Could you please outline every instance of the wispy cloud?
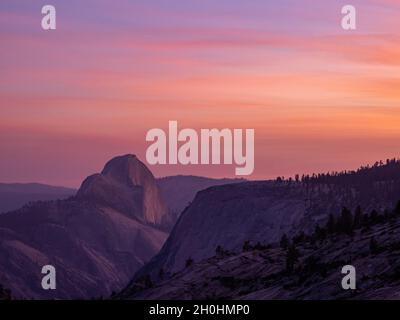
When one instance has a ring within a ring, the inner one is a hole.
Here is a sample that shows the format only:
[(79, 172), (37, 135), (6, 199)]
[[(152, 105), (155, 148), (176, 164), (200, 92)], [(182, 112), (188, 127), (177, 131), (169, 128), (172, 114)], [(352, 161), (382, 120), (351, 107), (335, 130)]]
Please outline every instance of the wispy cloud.
[[(307, 157), (312, 149), (315, 158), (312, 163), (317, 168), (331, 169), (334, 157), (346, 153), (344, 166), (367, 161), (380, 151), (383, 157), (394, 153), (400, 133), (396, 126), (399, 116), (400, 25), (398, 1), (354, 0), (358, 10), (358, 31), (345, 33), (340, 27), (340, 2), (335, 0), (317, 2), (311, 0), (270, 2), (258, 0), (250, 2), (221, 0), (217, 2), (209, 0), (177, 2), (156, 1), (152, 2), (122, 1), (112, 6), (109, 1), (54, 1), (58, 11), (58, 30), (47, 33), (40, 29), (40, 5), (36, 2), (4, 0), (0, 5), (0, 38), (2, 45), (0, 52), (0, 126), (5, 134), (0, 140), (1, 156), (8, 164), (7, 172), (17, 172), (10, 158), (25, 159), (23, 150), (31, 145), (29, 157), (39, 159), (43, 153), (50, 154), (57, 141), (68, 146), (68, 150), (77, 160), (97, 157), (103, 160), (108, 151), (144, 153), (143, 138), (147, 128), (165, 125), (169, 119), (178, 119), (188, 127), (257, 127), (258, 159), (263, 163), (281, 163), (282, 175), (311, 168), (311, 162)], [(256, 174), (258, 178), (279, 175), (279, 167), (273, 170), (267, 165), (259, 165)], [(47, 169), (36, 166), (35, 171), (24, 172), (26, 179), (35, 180)], [(294, 164), (281, 159), (289, 156), (301, 159)], [(64, 175), (51, 177), (55, 183), (63, 183)], [(169, 169), (155, 168), (157, 174), (166, 174)], [(381, 147), (373, 149), (380, 139), (386, 139)], [(355, 140), (359, 147), (351, 149), (348, 145)], [(60, 161), (69, 161), (66, 151)], [(324, 145), (328, 142), (333, 146), (330, 150)], [(113, 149), (111, 141), (119, 147)]]

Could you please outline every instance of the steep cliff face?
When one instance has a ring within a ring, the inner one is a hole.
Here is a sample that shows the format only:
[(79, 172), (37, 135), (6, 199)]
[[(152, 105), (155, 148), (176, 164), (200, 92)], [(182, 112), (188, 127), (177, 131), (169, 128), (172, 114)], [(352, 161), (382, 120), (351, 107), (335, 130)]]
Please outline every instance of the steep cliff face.
[(295, 187), (290, 189), (285, 186), (281, 186), (268, 182), (248, 182), (236, 184), (212, 187), (198, 193), (194, 201), (181, 215), (167, 241), (158, 255), (136, 275), (141, 276), (148, 273), (152, 276), (158, 275), (159, 270), (172, 273), (183, 269), (187, 259), (191, 258), (197, 261), (213, 255), (216, 247), (220, 245), (230, 250), (240, 249), (244, 241), (274, 242), (285, 232), (297, 225), (301, 224), (306, 210), (303, 189)]
[(175, 217), (179, 217), (182, 211), (194, 200), (196, 193), (209, 187), (228, 184), (238, 183), (246, 181), (245, 179), (216, 179), (197, 176), (188, 176), (179, 175), (175, 176), (170, 176), (157, 179), (157, 183), (161, 191), (163, 197), (170, 211)]
[[(158, 189), (152, 174), (136, 157), (129, 155), (116, 158), (107, 163), (102, 173), (92, 176), (85, 180), (76, 197), (59, 201), (33, 203), (17, 211), (0, 215), (0, 283), (11, 289), (14, 297), (59, 299), (109, 296), (113, 290), (117, 291), (125, 285), (136, 271), (158, 252), (167, 237), (167, 233), (159, 230), (168, 212), (160, 198)], [(41, 268), (48, 264), (53, 265), (57, 272), (57, 289), (45, 291), (41, 287)]]
[(379, 210), (393, 206), (400, 199), (400, 169), (397, 164), (393, 170), (387, 170), (387, 166), (376, 168), (366, 169), (358, 173), (336, 177), (316, 179), (303, 182), (286, 182), (269, 181), (247, 182), (236, 184), (212, 187), (198, 193), (194, 201), (182, 214), (160, 252), (143, 268), (136, 274), (134, 279), (147, 275), (156, 278), (161, 269), (164, 273), (173, 273), (183, 269), (187, 260), (191, 258), (195, 261), (203, 260), (213, 255), (217, 246), (221, 246), (229, 250), (239, 250), (245, 241), (268, 243), (277, 242), (284, 233), (293, 235), (301, 231), (309, 232), (314, 229), (317, 224), (321, 225), (326, 223), (329, 214), (339, 215), (343, 206), (353, 209), (360, 204), (365, 213), (375, 209)]
[[(191, 264), (172, 276), (164, 276), (151, 286), (142, 281), (138, 281), (120, 298), (139, 299), (249, 299), (253, 300), (288, 299), (320, 300), (339, 299), (399, 299), (400, 284), (399, 280), (400, 266), (399, 254), (400, 250), (400, 206), (396, 212), (378, 216), (375, 222), (364, 222), (350, 234), (339, 233), (307, 236), (293, 242), (296, 253), (292, 271), (287, 270), (288, 250), (279, 246), (248, 245), (245, 251), (231, 252), (222, 248), (211, 257)], [(353, 265), (356, 269), (356, 290), (343, 290), (341, 283), (344, 276), (341, 271), (344, 265)]]
[(136, 218), (141, 222), (160, 226), (168, 221), (168, 210), (162, 198), (158, 187), (153, 175), (141, 161), (134, 155), (125, 155), (110, 160), (105, 166), (101, 173), (90, 176), (83, 183), (77, 194), (77, 199), (92, 201), (100, 205), (112, 208), (121, 212), (128, 216)]

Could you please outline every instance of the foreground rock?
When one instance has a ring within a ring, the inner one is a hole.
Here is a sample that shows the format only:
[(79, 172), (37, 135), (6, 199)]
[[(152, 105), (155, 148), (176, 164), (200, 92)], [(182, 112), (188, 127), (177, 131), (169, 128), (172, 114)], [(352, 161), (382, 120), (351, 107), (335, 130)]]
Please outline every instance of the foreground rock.
[(312, 232), (316, 225), (322, 225), (326, 223), (330, 214), (336, 215), (340, 214), (342, 207), (346, 206), (353, 211), (359, 204), (366, 213), (374, 209), (381, 211), (385, 208), (392, 208), (400, 198), (400, 161), (388, 160), (387, 164), (362, 168), (357, 171), (306, 177), (297, 182), (280, 180), (248, 182), (212, 187), (198, 193), (194, 201), (182, 214), (160, 252), (134, 276), (133, 281), (147, 276), (154, 280), (158, 278), (159, 273), (170, 274), (178, 272), (184, 268), (188, 259), (198, 262), (213, 256), (216, 248), (220, 246), (230, 251), (238, 251), (245, 241), (268, 244), (277, 242), (285, 232), (291, 237), (301, 231)]
[[(288, 270), (289, 251), (276, 245), (264, 246), (262, 244), (248, 245), (238, 252), (230, 252), (220, 248), (213, 257), (197, 262), (188, 262), (184, 269), (172, 275), (159, 274), (157, 281), (151, 281), (147, 277), (139, 279), (121, 294), (118, 298), (129, 299), (252, 299), (260, 300), (271, 299), (315, 299), (319, 300), (338, 299), (400, 299), (400, 293), (400, 216), (398, 212), (396, 217), (377, 219), (379, 222), (370, 226), (367, 224), (353, 231), (351, 235), (339, 234), (298, 238), (295, 243), (296, 257), (293, 261), (293, 269)], [(344, 290), (341, 285), (343, 275), (340, 270), (346, 265), (353, 265), (356, 269), (356, 290)]]

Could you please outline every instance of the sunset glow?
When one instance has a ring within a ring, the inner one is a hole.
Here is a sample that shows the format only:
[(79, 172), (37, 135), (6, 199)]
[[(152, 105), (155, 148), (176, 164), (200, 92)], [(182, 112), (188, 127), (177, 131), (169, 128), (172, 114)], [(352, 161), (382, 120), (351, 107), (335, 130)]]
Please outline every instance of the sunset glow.
[[(57, 31), (45, 33), (40, 26), (42, 4), (36, 1), (4, 0), (0, 4), (0, 182), (38, 182), (77, 187), (84, 177), (101, 169), (102, 164), (115, 155), (133, 153), (145, 162), (146, 132), (152, 128), (167, 128), (169, 120), (177, 120), (181, 126), (195, 128), (255, 128), (255, 172), (249, 179), (265, 179), (304, 173), (347, 169), (400, 155), (400, 2), (388, 0), (362, 0), (352, 1), (358, 9), (357, 31), (343, 31), (340, 26), (342, 1), (333, 0), (316, 2), (311, 0), (293, 1), (215, 1), (207, 0), (170, 2), (160, 0), (145, 2), (122, 0), (114, 5), (106, 1), (51, 1), (57, 8)], [(190, 174), (216, 177), (233, 176), (232, 166), (191, 166), (171, 165), (150, 167), (154, 175)]]

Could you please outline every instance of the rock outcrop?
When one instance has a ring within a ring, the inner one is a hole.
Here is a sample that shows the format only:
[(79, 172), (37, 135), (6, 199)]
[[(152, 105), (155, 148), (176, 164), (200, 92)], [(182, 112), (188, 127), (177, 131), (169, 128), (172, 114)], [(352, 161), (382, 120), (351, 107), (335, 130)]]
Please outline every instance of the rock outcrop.
[[(122, 288), (137, 270), (158, 253), (168, 234), (160, 229), (168, 215), (168, 211), (160, 196), (159, 190), (152, 174), (135, 156), (128, 155), (115, 158), (108, 162), (101, 174), (94, 175), (86, 179), (76, 196), (66, 200), (32, 203), (19, 210), (0, 215), (0, 283), (11, 290), (14, 298), (35, 298), (58, 299), (105, 297)], [(41, 286), (41, 268), (49, 264), (56, 268), (57, 290), (43, 290)]]

